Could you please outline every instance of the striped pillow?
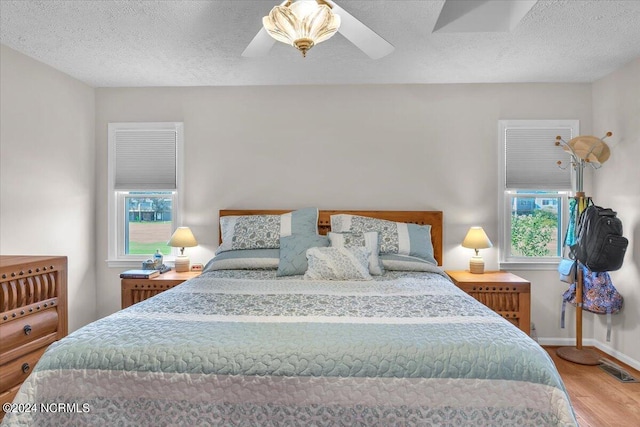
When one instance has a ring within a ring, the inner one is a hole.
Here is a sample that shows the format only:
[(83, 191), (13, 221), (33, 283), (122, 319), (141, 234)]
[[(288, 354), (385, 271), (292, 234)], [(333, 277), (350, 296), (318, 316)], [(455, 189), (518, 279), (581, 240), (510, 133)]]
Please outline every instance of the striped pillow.
[(332, 247), (364, 247), (370, 252), (369, 259), (369, 272), (373, 275), (381, 275), (385, 272), (382, 263), (379, 258), (379, 236), (378, 232), (352, 233), (351, 232), (341, 233), (329, 232), (328, 235)]
[(234, 250), (261, 249), (276, 249), (280, 247), (280, 237), (288, 236), (294, 234), (317, 234), (318, 208), (306, 208), (281, 215), (257, 215), (235, 216), (225, 216), (220, 218), (220, 225), (222, 236), (222, 243), (215, 254), (227, 251)]
[(437, 265), (433, 253), (433, 248), (431, 240), (431, 226), (397, 222), (353, 215), (345, 214), (331, 215), (331, 230), (334, 232), (360, 232), (377, 231), (379, 234), (380, 250), (380, 254), (392, 254), (407, 255), (420, 258), (427, 262)]
[(315, 247), (307, 250), (307, 255), (308, 267), (303, 279), (312, 280), (372, 280), (369, 270), (369, 251), (363, 247), (343, 248), (345, 247)]

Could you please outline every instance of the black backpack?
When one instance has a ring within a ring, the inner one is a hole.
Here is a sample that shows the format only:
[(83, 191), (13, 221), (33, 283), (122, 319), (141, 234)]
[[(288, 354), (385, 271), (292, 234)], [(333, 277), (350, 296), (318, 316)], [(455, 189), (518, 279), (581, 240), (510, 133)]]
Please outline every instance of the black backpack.
[(622, 224), (615, 211), (597, 206), (591, 205), (582, 212), (578, 224), (576, 245), (570, 246), (575, 258), (594, 272), (614, 271), (619, 269), (622, 265), (628, 242), (626, 238), (622, 236)]

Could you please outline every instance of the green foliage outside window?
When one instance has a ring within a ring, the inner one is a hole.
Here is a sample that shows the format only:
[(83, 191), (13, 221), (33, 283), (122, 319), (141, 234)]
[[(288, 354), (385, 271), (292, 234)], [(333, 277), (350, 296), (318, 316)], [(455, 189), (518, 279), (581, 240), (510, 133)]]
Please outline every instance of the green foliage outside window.
[(552, 255), (549, 245), (552, 241), (557, 232), (558, 222), (558, 218), (557, 214), (543, 210), (536, 210), (531, 214), (518, 215), (514, 213), (512, 216), (511, 240), (513, 255), (539, 257)]

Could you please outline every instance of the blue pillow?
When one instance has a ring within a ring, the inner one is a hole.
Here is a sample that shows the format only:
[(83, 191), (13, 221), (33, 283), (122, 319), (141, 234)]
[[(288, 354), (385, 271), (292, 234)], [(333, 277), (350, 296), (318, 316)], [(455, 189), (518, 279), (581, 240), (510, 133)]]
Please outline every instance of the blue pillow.
[(426, 261), (421, 258), (406, 255), (390, 254), (380, 255), (380, 260), (385, 269), (391, 271), (407, 271), (430, 272), (434, 271), (434, 267), (437, 267), (437, 263)]
[(203, 272), (219, 270), (252, 269), (277, 269), (279, 261), (279, 249), (248, 249), (246, 250), (238, 250), (222, 252), (210, 260), (204, 268)]
[(280, 276), (303, 275), (307, 270), (308, 266), (306, 254), (307, 249), (314, 247), (325, 247), (329, 246), (329, 241), (328, 237), (314, 234), (295, 234), (280, 238), (280, 256), (278, 268), (276, 275)]

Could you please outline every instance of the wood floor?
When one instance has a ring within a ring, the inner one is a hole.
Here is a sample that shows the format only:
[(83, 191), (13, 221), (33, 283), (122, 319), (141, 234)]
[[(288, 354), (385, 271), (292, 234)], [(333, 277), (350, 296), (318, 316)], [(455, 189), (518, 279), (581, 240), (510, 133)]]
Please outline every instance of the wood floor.
[[(605, 372), (597, 366), (582, 365), (567, 361), (558, 357), (555, 352), (557, 347), (545, 346), (555, 363), (569, 393), (580, 427), (640, 427), (640, 383), (624, 383), (620, 382)], [(604, 358), (610, 360), (623, 368), (636, 379), (640, 381), (640, 372), (596, 349), (591, 348)]]

